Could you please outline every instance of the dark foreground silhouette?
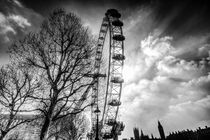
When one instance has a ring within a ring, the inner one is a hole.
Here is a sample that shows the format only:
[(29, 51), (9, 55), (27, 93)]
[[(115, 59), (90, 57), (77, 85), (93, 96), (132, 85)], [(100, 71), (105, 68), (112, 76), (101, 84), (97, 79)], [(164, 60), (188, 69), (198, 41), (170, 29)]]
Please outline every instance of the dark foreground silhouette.
[(195, 130), (191, 130), (187, 129), (187, 130), (173, 132), (171, 133), (167, 136), (165, 136), (164, 130), (162, 126), (158, 120), (158, 128), (160, 136), (160, 138), (156, 138), (152, 136), (154, 135), (149, 136), (144, 134), (142, 130), (141, 129), (141, 134), (139, 134), (139, 130), (138, 128), (134, 128), (133, 130), (134, 134), (134, 137), (132, 137), (129, 139), (124, 138), (123, 140), (209, 140), (210, 138), (210, 127), (200, 128), (199, 126), (199, 128)]

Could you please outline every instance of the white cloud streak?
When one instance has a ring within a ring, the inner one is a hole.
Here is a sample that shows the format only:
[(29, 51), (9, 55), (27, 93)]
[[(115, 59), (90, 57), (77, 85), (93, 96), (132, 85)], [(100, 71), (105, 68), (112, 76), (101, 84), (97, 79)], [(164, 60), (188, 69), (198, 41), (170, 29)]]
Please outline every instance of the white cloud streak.
[(17, 0), (13, 0), (13, 1), (17, 6), (22, 7), (24, 6)]
[[(20, 15), (11, 15), (7, 16), (3, 14), (0, 11), (0, 33), (1, 37), (5, 38), (2, 40), (5, 42), (9, 42), (10, 40), (7, 34), (10, 33), (14, 34), (15, 35), (17, 33), (15, 28), (17, 27), (15, 26), (25, 29), (24, 28), (32, 25), (30, 24), (32, 23), (28, 23), (30, 22), (25, 18)], [(16, 25), (16, 26), (14, 24), (13, 23), (17, 24)]]
[(9, 32), (11, 32), (15, 34), (16, 33), (14, 29), (13, 29), (11, 25), (9, 25), (9, 22), (7, 18), (4, 14), (0, 13), (0, 34), (5, 34)]
[(8, 18), (8, 20), (14, 21), (19, 27), (24, 28), (28, 26), (31, 26), (31, 22), (30, 24), (29, 21), (25, 18), (20, 15), (9, 15)]

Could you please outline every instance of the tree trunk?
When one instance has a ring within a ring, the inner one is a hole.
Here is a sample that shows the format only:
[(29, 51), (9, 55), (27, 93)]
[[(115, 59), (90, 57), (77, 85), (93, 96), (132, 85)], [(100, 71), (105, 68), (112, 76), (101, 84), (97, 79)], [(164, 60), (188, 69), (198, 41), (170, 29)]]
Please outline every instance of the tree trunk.
[(55, 139), (56, 140), (58, 140), (59, 139), (58, 134), (56, 134)]
[(47, 136), (49, 127), (50, 127), (52, 115), (55, 107), (55, 103), (53, 102), (52, 102), (49, 108), (47, 115), (45, 117), (44, 124), (42, 126), (40, 136), (40, 140), (47, 140)]
[(50, 125), (50, 119), (47, 117), (46, 117), (43, 125), (41, 129), (40, 138), (40, 140), (45, 140), (47, 135), (48, 129)]
[(1, 130), (1, 133), (0, 140), (3, 140), (4, 138), (10, 130), (9, 129), (9, 128), (12, 123), (13, 117), (14, 117), (12, 113), (11, 112), (9, 119), (9, 121), (8, 121), (6, 126), (4, 130)]
[(4, 138), (10, 130), (9, 129), (9, 128), (12, 123), (13, 117), (14, 117), (13, 114), (10, 114), (9, 121), (8, 121), (6, 126), (4, 130), (1, 130), (1, 133), (0, 140), (3, 140)]
[(57, 97), (58, 94), (57, 89), (54, 89), (54, 96), (51, 101), (49, 108), (47, 111), (47, 115), (46, 113), (44, 123), (42, 126), (40, 136), (40, 140), (47, 140), (48, 129), (49, 129), (51, 123), (54, 110), (56, 105)]
[(6, 131), (1, 131), (1, 133), (0, 140), (3, 140), (7, 133)]
[(116, 140), (118, 140), (118, 135), (115, 134), (113, 139)]

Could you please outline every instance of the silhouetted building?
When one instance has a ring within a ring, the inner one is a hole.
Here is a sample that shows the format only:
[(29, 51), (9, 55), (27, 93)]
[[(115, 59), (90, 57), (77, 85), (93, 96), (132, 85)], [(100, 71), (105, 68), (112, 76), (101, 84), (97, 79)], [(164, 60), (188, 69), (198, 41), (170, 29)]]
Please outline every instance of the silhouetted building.
[(148, 135), (144, 135), (143, 131), (141, 129), (141, 135), (139, 135), (139, 129), (137, 128), (135, 128), (133, 129), (134, 133), (134, 140), (149, 140), (149, 136)]
[(142, 129), (141, 130), (141, 138), (145, 137), (144, 136)]
[(151, 138), (154, 139), (153, 133), (152, 135), (151, 133)]
[(163, 127), (160, 122), (159, 120), (158, 122), (158, 128), (161, 140), (165, 140), (165, 135)]
[(200, 127), (196, 130), (194, 131), (186, 129), (188, 130), (186, 130), (175, 132), (170, 133), (169, 136), (166, 137), (166, 140), (209, 140), (210, 136), (210, 127), (208, 127), (206, 126), (205, 128), (201, 129)]
[(140, 140), (139, 129), (138, 128), (134, 128), (133, 130), (134, 134), (134, 139), (136, 140)]
[(150, 140), (149, 136), (148, 135), (144, 135), (143, 131), (141, 129), (141, 135), (140, 140)]
[(148, 137), (150, 136), (144, 134), (142, 130), (141, 129), (141, 134), (139, 137), (139, 129), (137, 128), (133, 129), (136, 131), (134, 131), (135, 139), (132, 140), (140, 140), (138, 139), (143, 140), (209, 140), (210, 138), (210, 127), (207, 127), (207, 126), (204, 128), (203, 129), (199, 127), (199, 128), (193, 131), (194, 130), (189, 130), (189, 129), (181, 131), (172, 132), (167, 136), (165, 138), (165, 135), (163, 127), (159, 121), (158, 122), (158, 128), (160, 135), (161, 138), (155, 138), (151, 133), (151, 137)]

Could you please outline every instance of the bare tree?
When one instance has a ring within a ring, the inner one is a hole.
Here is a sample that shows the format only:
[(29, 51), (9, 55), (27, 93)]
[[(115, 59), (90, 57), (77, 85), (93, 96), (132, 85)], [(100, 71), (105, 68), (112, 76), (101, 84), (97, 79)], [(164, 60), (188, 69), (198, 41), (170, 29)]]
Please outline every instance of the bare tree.
[(54, 138), (56, 140), (60, 139), (65, 140), (81, 140), (82, 138), (82, 137), (86, 136), (87, 132), (89, 128), (89, 122), (85, 115), (79, 114), (75, 115), (71, 115), (66, 117), (62, 119), (57, 121), (52, 125), (50, 130), (48, 139), (52, 139)]
[[(10, 53), (21, 62), (26, 66), (36, 71), (40, 81), (42, 81), (44, 89), (43, 91), (30, 97), (36, 100), (39, 104), (37, 109), (42, 113), (43, 117), (43, 124), (41, 127), (40, 140), (47, 139), (48, 130), (52, 122), (56, 121), (71, 114), (75, 114), (79, 113), (91, 104), (85, 103), (81, 105), (81, 102), (87, 101), (87, 96), (84, 96), (89, 90), (93, 83), (89, 78), (85, 77), (85, 75), (90, 74), (92, 70), (92, 65), (91, 60), (93, 44), (92, 38), (87, 28), (83, 26), (80, 19), (75, 14), (71, 13), (66, 14), (65, 10), (58, 9), (53, 12), (48, 19), (44, 21), (39, 32), (29, 34), (24, 40), (14, 44), (10, 49)], [(81, 106), (77, 107), (78, 103)]]
[(34, 80), (32, 76), (30, 76), (30, 73), (28, 69), (22, 67), (22, 68), (14, 63), (10, 64), (8, 64), (0, 68), (0, 106), (2, 110), (1, 109), (0, 120), (0, 129), (1, 133), (0, 140), (2, 140), (10, 131), (14, 129), (18, 126), (22, 124), (33, 120), (29, 118), (25, 119), (20, 119), (21, 113), (29, 112), (29, 109), (27, 109), (27, 105), (32, 103), (31, 102), (29, 98), (32, 94), (36, 92), (36, 90), (40, 87), (40, 83)]

